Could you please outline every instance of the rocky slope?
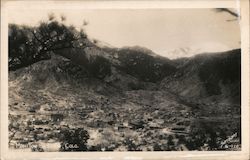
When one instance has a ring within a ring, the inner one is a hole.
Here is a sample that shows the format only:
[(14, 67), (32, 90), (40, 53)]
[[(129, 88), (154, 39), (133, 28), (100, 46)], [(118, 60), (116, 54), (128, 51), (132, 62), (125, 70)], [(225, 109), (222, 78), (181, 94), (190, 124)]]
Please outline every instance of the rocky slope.
[[(28, 149), (37, 144), (46, 151), (57, 151), (60, 147), (60, 133), (64, 128), (69, 129), (79, 127), (84, 128), (89, 132), (88, 149), (92, 150), (143, 151), (178, 150), (204, 150), (233, 149), (227, 141), (228, 148), (222, 145), (228, 137), (236, 134), (236, 144), (240, 146), (240, 105), (239, 101), (240, 93), (240, 50), (230, 51), (226, 53), (210, 54), (204, 54), (180, 61), (172, 61), (166, 58), (158, 56), (151, 51), (144, 48), (137, 47), (116, 49), (93, 46), (83, 49), (71, 49), (59, 51), (48, 60), (41, 61), (24, 68), (9, 72), (9, 90), (10, 148)], [(194, 137), (200, 134), (204, 138)], [(215, 141), (216, 137), (221, 140)]]

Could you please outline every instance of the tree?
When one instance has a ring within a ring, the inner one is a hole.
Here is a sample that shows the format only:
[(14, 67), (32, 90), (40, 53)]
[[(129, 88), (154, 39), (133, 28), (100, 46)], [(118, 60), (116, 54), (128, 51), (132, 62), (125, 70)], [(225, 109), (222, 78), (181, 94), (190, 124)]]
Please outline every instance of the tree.
[[(10, 33), (9, 34), (9, 70), (15, 70), (24, 67), (28, 66), (41, 60), (48, 59), (51, 57), (51, 53), (54, 53), (69, 59), (76, 64), (84, 68), (88, 71), (90, 75), (96, 78), (103, 79), (106, 75), (110, 75), (111, 71), (111, 65), (109, 61), (105, 58), (101, 56), (94, 56), (90, 58), (87, 57), (84, 49), (88, 47), (94, 46), (94, 42), (89, 41), (82, 27), (79, 31), (73, 26), (68, 26), (63, 23), (67, 20), (65, 16), (61, 15), (61, 21), (57, 21), (54, 14), (52, 13), (48, 15), (48, 20), (40, 23), (38, 27), (21, 27), (13, 24), (9, 26)], [(83, 26), (88, 24), (85, 20)]]
[[(76, 42), (81, 40), (82, 44), (87, 39), (87, 35), (85, 34), (83, 30), (78, 31), (74, 26), (66, 26), (63, 22), (59, 22), (53, 19), (53, 17), (48, 19), (50, 19), (50, 21), (40, 23), (39, 27), (35, 28), (32, 33), (35, 39), (40, 45), (39, 53), (42, 54), (47, 52), (52, 51), (58, 50), (66, 48), (74, 48), (81, 47)], [(61, 18), (64, 19), (66, 18)]]
[(87, 151), (87, 142), (89, 138), (89, 135), (87, 131), (83, 128), (78, 128), (74, 129), (66, 129), (61, 131), (61, 137), (59, 138), (61, 142), (60, 152), (61, 151)]
[(11, 70), (15, 70), (19, 68), (27, 66), (40, 60), (48, 58), (48, 55), (44, 54), (42, 55), (38, 55), (37, 53), (38, 47), (38, 43), (35, 42), (31, 33), (32, 32), (32, 28), (25, 26), (19, 26), (14, 24), (10, 24), (9, 27), (9, 34), (8, 38), (9, 46), (9, 69)]
[(52, 52), (53, 52), (67, 48), (83, 48), (87, 46), (87, 36), (82, 28), (79, 32), (74, 26), (68, 26), (63, 23), (67, 17), (61, 16), (61, 22), (56, 21), (54, 14), (48, 14), (48, 20), (40, 23), (38, 27), (34, 27), (20, 26), (13, 24), (9, 25), (9, 70), (15, 70), (22, 67), (25, 67), (38, 61), (45, 59), (49, 59)]

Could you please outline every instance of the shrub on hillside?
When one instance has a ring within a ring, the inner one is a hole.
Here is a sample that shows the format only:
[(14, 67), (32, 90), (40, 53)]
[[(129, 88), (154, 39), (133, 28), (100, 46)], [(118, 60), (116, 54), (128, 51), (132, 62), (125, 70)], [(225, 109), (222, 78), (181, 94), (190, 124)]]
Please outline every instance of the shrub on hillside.
[(60, 151), (87, 151), (87, 142), (89, 138), (89, 135), (87, 131), (83, 128), (77, 128), (75, 129), (69, 129), (61, 130), (60, 135), (61, 133), (59, 140), (60, 138), (61, 144)]

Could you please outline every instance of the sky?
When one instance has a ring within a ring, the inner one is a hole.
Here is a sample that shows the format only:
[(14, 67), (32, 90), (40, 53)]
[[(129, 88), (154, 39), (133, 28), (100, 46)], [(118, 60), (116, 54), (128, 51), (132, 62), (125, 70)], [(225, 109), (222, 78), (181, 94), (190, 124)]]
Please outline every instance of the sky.
[[(88, 25), (84, 26), (84, 29), (90, 38), (96, 39), (115, 47), (132, 46), (140, 46), (148, 48), (158, 54), (172, 59), (184, 56), (191, 56), (198, 53), (207, 52), (217, 52), (240, 48), (240, 27), (238, 21), (228, 21), (236, 18), (227, 13), (218, 13), (211, 9), (137, 9), (84, 9), (86, 10), (79, 9), (75, 10), (71, 9), (57, 10), (53, 10), (43, 9), (41, 6), (41, 9), (27, 9), (23, 8), (8, 13), (8, 17), (9, 23), (23, 24), (33, 26), (38, 25), (40, 21), (48, 19), (48, 14), (53, 12), (58, 19), (63, 14), (66, 18), (65, 24), (71, 24), (81, 29), (84, 20), (88, 21)], [(183, 49), (187, 52), (181, 52)]]

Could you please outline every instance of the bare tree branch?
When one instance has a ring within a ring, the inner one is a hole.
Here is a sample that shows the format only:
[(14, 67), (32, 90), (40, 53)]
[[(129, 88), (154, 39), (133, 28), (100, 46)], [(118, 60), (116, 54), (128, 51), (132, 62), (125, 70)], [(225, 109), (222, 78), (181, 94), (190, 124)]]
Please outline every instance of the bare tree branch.
[(239, 17), (239, 14), (227, 8), (216, 8), (218, 9), (214, 9), (218, 12), (224, 12), (228, 13), (233, 16), (235, 17)]
[(36, 35), (32, 30), (31, 32), (36, 40), (40, 42), (42, 45), (43, 43)]

